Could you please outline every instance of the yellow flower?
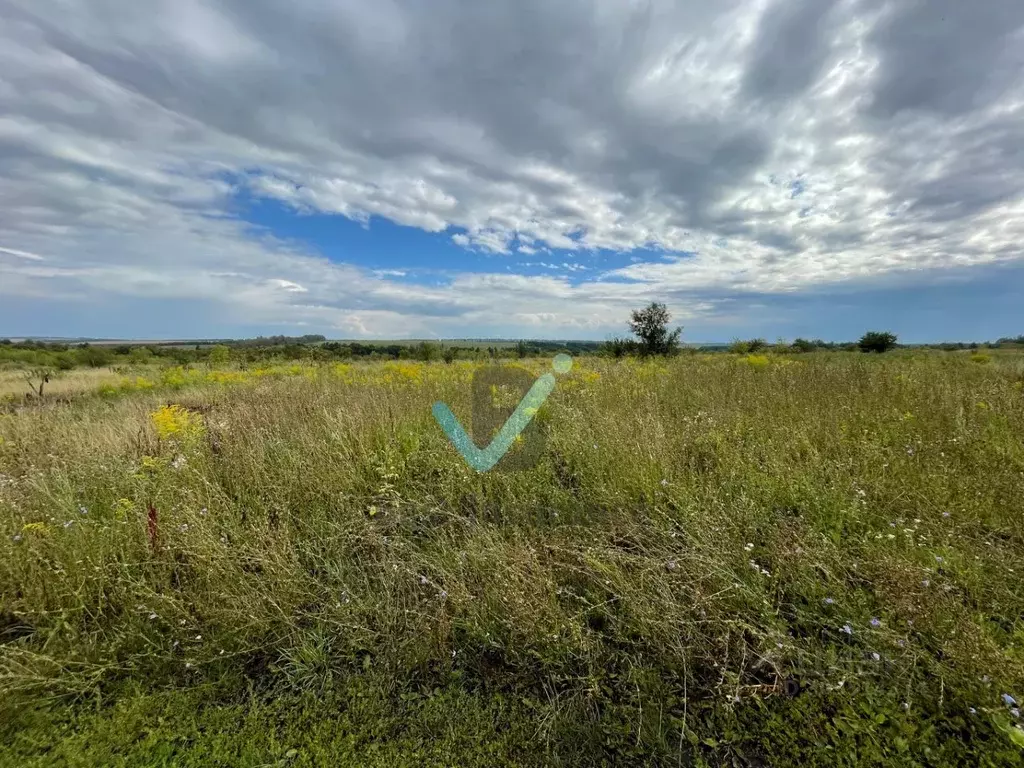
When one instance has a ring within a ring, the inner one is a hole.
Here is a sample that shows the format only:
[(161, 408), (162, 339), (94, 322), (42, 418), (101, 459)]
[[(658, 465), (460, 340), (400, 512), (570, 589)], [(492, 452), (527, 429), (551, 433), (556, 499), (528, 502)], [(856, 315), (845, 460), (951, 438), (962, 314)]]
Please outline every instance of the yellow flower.
[(198, 414), (194, 414), (177, 404), (163, 406), (151, 414), (151, 419), (158, 436), (163, 439), (175, 437), (187, 437), (199, 434), (203, 428), (202, 421)]
[(48, 525), (42, 522), (34, 522), (25, 524), (22, 529), (22, 532), (29, 533), (36, 533), (44, 536), (50, 534), (50, 529)]

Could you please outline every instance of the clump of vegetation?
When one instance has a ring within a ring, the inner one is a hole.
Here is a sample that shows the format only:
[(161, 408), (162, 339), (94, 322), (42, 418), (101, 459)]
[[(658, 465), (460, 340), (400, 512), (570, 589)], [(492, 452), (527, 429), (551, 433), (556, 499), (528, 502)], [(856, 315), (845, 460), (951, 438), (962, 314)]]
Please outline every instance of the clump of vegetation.
[(870, 331), (864, 334), (857, 343), (862, 352), (868, 352), (883, 353), (896, 347), (897, 343), (897, 336), (889, 332)]

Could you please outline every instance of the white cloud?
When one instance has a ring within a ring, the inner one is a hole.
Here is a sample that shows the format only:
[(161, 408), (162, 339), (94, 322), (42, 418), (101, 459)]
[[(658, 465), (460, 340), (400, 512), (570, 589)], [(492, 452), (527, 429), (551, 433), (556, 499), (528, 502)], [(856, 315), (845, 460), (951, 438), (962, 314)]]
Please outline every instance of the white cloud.
[[(715, 296), (728, 292), (793, 293), (827, 285), (1021, 260), (1024, 162), (1024, 6), (1015, 0), (975, 4), (938, 0), (934, 4), (857, 0), (730, 0), (721, 3), (526, 1), (475, 4), (304, 0), (144, 0), (127, 6), (117, 0), (0, 0), (0, 256), (0, 295), (104, 302), (124, 298), (199, 300), (247, 322), (304, 323), (361, 335), (417, 334), (521, 322), (565, 329), (610, 326), (634, 302), (663, 297), (682, 315), (718, 312)], [(564, 249), (550, 269), (580, 273), (594, 250), (656, 249), (670, 258), (641, 260), (572, 284), (549, 277), (448, 274), (448, 284), (425, 286), (395, 282), (404, 270), (362, 269), (324, 259), (308, 244), (281, 241), (235, 218), (239, 194), (275, 200), (300, 212), (331, 213), (367, 223), (372, 216), (451, 237), (452, 243), (495, 258), (494, 272), (513, 265), (505, 255)]]
[(272, 279), (268, 281), (270, 284), (288, 292), (303, 293), (308, 292), (308, 289), (294, 282), (282, 279)]
[(25, 251), (3, 247), (0, 247), (0, 253), (27, 260), (40, 261), (44, 260), (43, 256)]

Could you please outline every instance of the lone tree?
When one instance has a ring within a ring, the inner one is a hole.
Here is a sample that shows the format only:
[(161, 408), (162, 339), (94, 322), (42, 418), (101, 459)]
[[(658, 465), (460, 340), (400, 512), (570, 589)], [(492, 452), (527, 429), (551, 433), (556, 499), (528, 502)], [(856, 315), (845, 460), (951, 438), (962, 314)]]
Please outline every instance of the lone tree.
[(896, 347), (897, 343), (897, 336), (889, 332), (882, 332), (872, 331), (864, 334), (858, 342), (858, 346), (862, 352), (871, 352), (882, 353), (887, 351)]
[(675, 352), (678, 348), (682, 327), (677, 327), (671, 333), (668, 329), (668, 324), (671, 319), (671, 315), (664, 304), (653, 302), (644, 309), (632, 311), (629, 326), (631, 331), (639, 340), (641, 354), (648, 355), (656, 354), (665, 355)]

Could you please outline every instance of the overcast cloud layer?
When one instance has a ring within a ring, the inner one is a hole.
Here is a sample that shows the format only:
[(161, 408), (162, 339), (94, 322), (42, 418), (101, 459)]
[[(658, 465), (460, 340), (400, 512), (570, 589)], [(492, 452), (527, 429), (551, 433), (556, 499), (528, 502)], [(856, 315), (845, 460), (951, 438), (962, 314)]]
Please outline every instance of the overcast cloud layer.
[[(620, 327), (626, 309), (650, 299), (666, 300), (682, 321), (727, 315), (742, 297), (805, 295), (845, 287), (937, 283), (954, 273), (1019, 264), (1024, 225), (1024, 5), (1020, 0), (718, 0), (714, 2), (493, 0), (0, 0), (0, 306), (0, 331), (22, 323), (27, 302), (107, 308), (188, 307), (218, 326), (297, 327), (338, 337), (466, 336), (498, 328), (534, 336), (597, 336)], [(376, 215), (449, 238), (462, 247), (500, 254), (493, 274), (450, 272), (448, 285), (419, 286), (395, 275), (330, 261), (307, 245), (260, 235), (233, 213), (242, 192), (293, 207), (363, 220)], [(644, 252), (632, 265), (580, 282), (570, 266), (591, 259), (593, 248)], [(500, 259), (570, 264), (547, 278), (508, 273)]]

